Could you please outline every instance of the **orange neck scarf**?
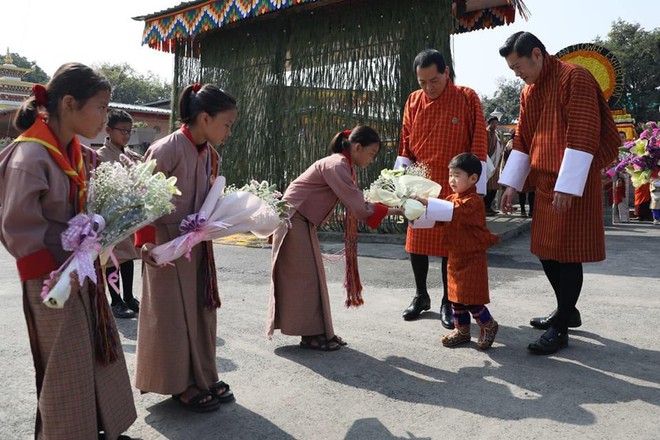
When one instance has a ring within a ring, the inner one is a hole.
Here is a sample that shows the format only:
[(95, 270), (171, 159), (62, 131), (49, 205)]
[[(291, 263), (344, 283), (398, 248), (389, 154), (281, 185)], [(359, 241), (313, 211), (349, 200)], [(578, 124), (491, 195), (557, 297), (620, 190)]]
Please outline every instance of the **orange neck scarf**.
[(19, 142), (34, 142), (43, 145), (58, 165), (71, 180), (72, 182), (70, 197), (72, 202), (77, 202), (77, 207), (79, 212), (83, 211), (85, 207), (87, 187), (85, 176), (85, 172), (82, 155), (82, 146), (75, 135), (70, 144), (68, 156), (66, 149), (61, 147), (57, 139), (45, 121), (41, 114), (31, 126), (15, 140)]

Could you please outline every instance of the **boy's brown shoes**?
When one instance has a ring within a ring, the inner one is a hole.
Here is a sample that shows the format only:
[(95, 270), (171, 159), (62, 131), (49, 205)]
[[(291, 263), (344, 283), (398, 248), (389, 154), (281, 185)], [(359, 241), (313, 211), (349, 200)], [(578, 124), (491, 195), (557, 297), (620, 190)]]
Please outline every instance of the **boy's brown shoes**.
[(460, 327), (456, 328), (450, 333), (441, 337), (441, 343), (446, 347), (451, 347), (470, 342), (471, 338), (470, 331), (470, 327), (469, 326), (465, 327)]
[(494, 341), (498, 331), (499, 326), (497, 322), (492, 318), (489, 325), (481, 327), (481, 332), (477, 344), (478, 347), (483, 350), (487, 349), (491, 347)]

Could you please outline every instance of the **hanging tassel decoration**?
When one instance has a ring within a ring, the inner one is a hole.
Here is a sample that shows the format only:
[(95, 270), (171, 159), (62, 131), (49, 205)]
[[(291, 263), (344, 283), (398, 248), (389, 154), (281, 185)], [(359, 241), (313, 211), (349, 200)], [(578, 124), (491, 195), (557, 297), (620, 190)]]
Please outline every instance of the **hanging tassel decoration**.
[(206, 309), (211, 311), (221, 307), (221, 301), (219, 295), (213, 251), (211, 242), (207, 241), (201, 243), (204, 250), (204, 256), (203, 254), (205, 273), (205, 297), (204, 302)]
[(357, 248), (358, 234), (358, 227), (357, 218), (351, 214), (346, 208), (345, 219), (345, 276), (344, 287), (346, 288), (347, 296), (345, 303), (346, 307), (357, 307), (365, 303), (361, 294), (362, 288), (358, 268)]
[(104, 275), (98, 258), (94, 263), (96, 272), (97, 284), (88, 281), (90, 299), (93, 312), (92, 316), (94, 321), (95, 345), (96, 358), (102, 364), (109, 364), (115, 362), (118, 358), (118, 350), (119, 338), (115, 328), (112, 324), (112, 320), (111, 311), (106, 298), (105, 291)]
[(508, 0), (510, 5), (511, 5), (516, 9), (517, 9), (519, 15), (527, 21), (528, 21), (531, 14), (529, 10), (522, 0)]

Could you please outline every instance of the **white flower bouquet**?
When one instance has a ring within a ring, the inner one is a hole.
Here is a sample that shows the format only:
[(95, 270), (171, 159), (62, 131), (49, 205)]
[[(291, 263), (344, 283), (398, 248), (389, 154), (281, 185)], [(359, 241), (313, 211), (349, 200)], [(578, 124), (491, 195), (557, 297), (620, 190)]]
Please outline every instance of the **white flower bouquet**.
[(259, 182), (253, 180), (248, 184), (240, 188), (233, 186), (225, 187), (226, 181), (223, 176), (219, 176), (212, 186), (199, 212), (188, 216), (181, 222), (179, 229), (182, 235), (168, 242), (153, 248), (150, 253), (157, 264), (164, 264), (184, 256), (189, 259), (192, 248), (199, 243), (236, 234), (249, 232), (260, 238), (267, 238), (282, 224), (290, 225), (289, 214), (289, 205), (281, 199), (282, 195), (274, 186), (265, 181)]
[(94, 262), (100, 255), (103, 262), (112, 257), (111, 252), (113, 247), (156, 219), (171, 212), (174, 206), (171, 202), (173, 195), (179, 195), (175, 177), (166, 178), (163, 173), (153, 174), (156, 164), (155, 160), (142, 163), (134, 163), (122, 155), (121, 162), (104, 162), (91, 172), (87, 200), (87, 214), (81, 213), (72, 218), (66, 231), (62, 233), (62, 244), (64, 249), (73, 252), (66, 262), (46, 279), (41, 295), (46, 306), (53, 308), (62, 308), (70, 295), (72, 282), (71, 275), (76, 271), (80, 285), (87, 278), (96, 283), (97, 279)]
[(413, 197), (431, 198), (438, 197), (442, 186), (428, 178), (428, 169), (423, 165), (415, 164), (408, 167), (395, 170), (383, 169), (380, 175), (365, 192), (367, 200), (374, 203), (378, 202), (390, 207), (402, 208), (407, 219), (412, 221), (418, 219), (425, 211), (426, 207)]

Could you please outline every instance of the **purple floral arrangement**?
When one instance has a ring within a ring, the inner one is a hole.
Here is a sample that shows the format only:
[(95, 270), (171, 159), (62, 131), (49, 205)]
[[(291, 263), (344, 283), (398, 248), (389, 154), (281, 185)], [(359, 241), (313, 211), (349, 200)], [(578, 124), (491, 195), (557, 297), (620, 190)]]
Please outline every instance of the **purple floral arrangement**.
[(649, 183), (652, 175), (660, 170), (660, 130), (656, 122), (651, 121), (644, 124), (644, 130), (637, 140), (628, 142), (620, 148), (619, 157), (619, 161), (616, 166), (607, 171), (611, 176), (615, 173), (627, 172), (631, 177), (632, 184), (636, 188)]

